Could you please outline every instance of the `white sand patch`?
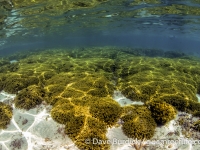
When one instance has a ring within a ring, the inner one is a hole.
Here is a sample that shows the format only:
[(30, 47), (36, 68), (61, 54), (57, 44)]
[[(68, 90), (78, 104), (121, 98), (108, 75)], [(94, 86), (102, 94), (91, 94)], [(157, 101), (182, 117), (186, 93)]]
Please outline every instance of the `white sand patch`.
[(14, 94), (9, 94), (4, 91), (1, 91), (0, 94), (0, 102), (3, 102), (7, 104), (11, 104), (11, 100), (12, 102), (13, 100), (14, 99), (16, 95)]
[[(0, 149), (3, 150), (19, 149), (22, 150), (64, 150), (68, 149), (71, 150), (78, 150), (78, 149), (74, 144), (70, 138), (64, 133), (64, 126), (57, 123), (52, 119), (49, 112), (50, 112), (51, 106), (43, 104), (41, 104), (41, 105), (35, 108), (28, 111), (16, 109), (17, 108), (13, 108), (13, 116), (11, 122), (5, 130), (0, 129)], [(5, 102), (10, 101), (14, 99), (15, 95), (11, 95), (6, 93), (7, 92), (1, 92), (0, 95), (0, 101)]]
[(11, 60), (10, 62), (11, 64), (14, 63), (19, 62), (16, 60)]
[[(156, 127), (154, 136), (149, 140), (143, 141), (143, 144), (146, 145), (145, 149), (148, 150), (177, 150), (199, 150), (200, 148), (200, 133), (195, 131), (188, 128), (188, 131), (184, 126), (186, 125), (180, 125), (178, 120), (184, 117), (188, 118), (188, 120), (197, 120), (194, 118), (189, 114), (183, 112), (179, 112), (177, 116), (174, 120), (171, 120), (168, 124), (158, 127)], [(136, 143), (139, 145), (141, 141), (140, 141), (136, 139), (128, 138), (123, 132), (121, 126), (119, 127), (113, 127), (108, 129), (107, 131), (107, 135), (106, 135), (109, 141), (111, 141), (111, 150), (133, 150), (133, 144)], [(195, 142), (199, 142), (199, 144), (197, 143), (193, 143)]]
[(196, 94), (197, 98), (198, 98), (198, 102), (200, 102), (200, 94)]
[[(16, 109), (12, 103), (15, 96), (2, 91), (0, 94), (0, 101), (4, 102), (13, 106), (13, 116), (11, 122), (8, 126), (6, 130), (0, 130), (0, 149), (3, 150), (19, 149), (22, 150), (64, 150), (79, 150), (72, 141), (64, 132), (64, 126), (57, 123), (51, 118), (50, 114), (51, 106), (42, 104), (36, 108), (32, 109), (28, 111)], [(148, 141), (143, 141), (146, 145), (146, 150), (177, 150), (200, 150), (200, 144), (194, 144), (188, 143), (200, 139), (200, 133), (193, 130), (189, 127), (192, 123), (198, 119), (193, 117), (189, 114), (183, 112), (179, 112), (174, 120), (170, 121), (168, 124), (156, 128), (154, 137)], [(108, 128), (106, 136), (111, 143), (111, 150), (134, 150), (133, 146), (134, 142), (140, 142), (134, 139), (129, 138), (124, 134), (122, 130), (122, 126), (116, 127)], [(120, 91), (115, 91), (113, 98), (122, 106), (133, 104), (138, 104), (123, 96)], [(181, 117), (186, 120), (181, 126), (180, 122)], [(173, 143), (172, 140), (180, 141), (183, 143)], [(162, 143), (163, 140), (168, 140), (168, 143)], [(160, 143), (155, 143), (155, 141), (162, 142)], [(144, 105), (140, 101), (139, 104)]]
[(112, 144), (111, 143), (111, 148), (109, 149), (114, 150), (133, 150), (133, 149), (130, 144), (132, 144), (130, 143), (134, 140), (132, 139), (127, 137), (123, 132), (121, 128), (121, 126), (119, 127), (113, 127), (108, 129), (107, 132), (106, 137), (107, 135), (108, 140), (110, 140)]
[[(200, 132), (198, 132), (192, 128), (192, 123), (199, 119), (199, 118), (194, 117), (190, 114), (183, 112), (178, 112), (176, 118), (165, 125), (156, 127), (154, 136), (149, 140), (143, 141), (143, 144), (146, 145), (145, 150), (199, 150), (200, 148)], [(107, 135), (106, 135), (109, 141), (111, 141), (111, 150), (131, 150), (135, 149), (133, 146), (134, 143), (137, 143), (139, 145), (141, 141), (140, 141), (136, 139), (128, 138), (123, 132), (121, 126), (119, 127), (113, 127), (108, 129), (107, 131)], [(113, 98), (122, 106), (127, 105), (133, 104), (131, 100), (125, 98), (119, 91), (115, 91)], [(198, 98), (200, 98), (199, 94), (198, 96), (197, 94)], [(122, 103), (126, 101), (126, 104)], [(182, 122), (181, 124), (181, 120), (183, 120)]]
[(132, 101), (132, 100), (127, 98), (119, 91), (114, 91), (113, 98), (114, 100), (118, 102), (121, 106), (124, 106), (132, 104), (139, 105), (143, 105), (144, 103), (140, 101)]

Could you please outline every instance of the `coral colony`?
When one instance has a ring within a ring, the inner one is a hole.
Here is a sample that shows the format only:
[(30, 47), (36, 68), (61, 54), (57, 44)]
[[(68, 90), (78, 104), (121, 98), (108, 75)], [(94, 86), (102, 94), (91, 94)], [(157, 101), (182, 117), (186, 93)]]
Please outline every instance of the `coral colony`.
[[(56, 49), (15, 54), (6, 58), (1, 59), (0, 78), (0, 89), (8, 93), (17, 95), (13, 100), (6, 102), (0, 102), (0, 127), (3, 131), (11, 125), (11, 120), (16, 110), (31, 111), (46, 104), (49, 108), (49, 116), (59, 125), (63, 127), (62, 134), (68, 136), (79, 149), (94, 150), (110, 149), (110, 144), (106, 143), (98, 144), (88, 143), (84, 141), (87, 139), (99, 139), (104, 140), (108, 139), (107, 134), (108, 129), (116, 126), (120, 124), (123, 132), (127, 137), (140, 140), (147, 140), (152, 138), (155, 134), (156, 127), (165, 125), (175, 119), (179, 112), (189, 113), (194, 117), (200, 117), (200, 105), (196, 96), (200, 91), (200, 62), (198, 58), (188, 56), (174, 52), (164, 52), (157, 50), (145, 49), (138, 49), (107, 47), (92, 47), (94, 48), (68, 50)], [(113, 95), (121, 93), (115, 91), (120, 91), (127, 98), (129, 98), (129, 105), (125, 100), (123, 105), (114, 100)], [(200, 130), (200, 121), (196, 120), (192, 125), (188, 123), (188, 128), (191, 128), (197, 132)], [(19, 145), (21, 141), (16, 139), (12, 141), (11, 145)], [(21, 119), (23, 125), (28, 123), (29, 119)], [(140, 145), (131, 145), (137, 149), (145, 144)], [(166, 135), (178, 134), (176, 130)], [(181, 122), (186, 126), (186, 120), (183, 118)], [(13, 59), (18, 61), (10, 63)], [(45, 141), (51, 141), (50, 137)], [(134, 103), (130, 104), (130, 101), (139, 103)], [(15, 122), (16, 127), (18, 122)]]

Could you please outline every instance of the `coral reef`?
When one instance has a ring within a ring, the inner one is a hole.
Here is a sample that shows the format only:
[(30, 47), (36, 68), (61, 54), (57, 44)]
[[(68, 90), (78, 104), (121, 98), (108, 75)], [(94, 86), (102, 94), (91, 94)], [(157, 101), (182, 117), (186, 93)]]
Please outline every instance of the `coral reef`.
[(194, 115), (195, 116), (200, 116), (200, 103), (199, 102), (189, 101), (187, 108), (187, 110), (186, 111)]
[(136, 139), (136, 138), (142, 140), (147, 139), (151, 139), (149, 138), (153, 137), (156, 126), (156, 123), (153, 118), (152, 119), (151, 113), (146, 106), (139, 106), (135, 105), (137, 106), (125, 106), (124, 109), (124, 113), (121, 119), (124, 121), (122, 122), (124, 122), (122, 127), (123, 131), (128, 137)]
[[(178, 58), (166, 58), (156, 57), (152, 58), (148, 57), (142, 57), (141, 55), (136, 57), (134, 56), (130, 56), (125, 59), (120, 59), (117, 63), (116, 75), (118, 76), (117, 89), (123, 93), (126, 97), (131, 99), (134, 101), (139, 101), (146, 102), (154, 100), (159, 100), (164, 101), (174, 106), (178, 110), (183, 111), (194, 110), (190, 104), (190, 103), (197, 102), (197, 98), (196, 95), (199, 89), (199, 72), (194, 70), (198, 70), (199, 60), (192, 58), (188, 59), (187, 57), (178, 56)], [(185, 54), (182, 55), (185, 56)]]
[(46, 92), (46, 97), (48, 98), (44, 99), (50, 104), (54, 104), (55, 102), (54, 98), (55, 99), (56, 97), (71, 98), (73, 99), (83, 97), (86, 95), (90, 95), (96, 97), (108, 97), (112, 95), (114, 90), (114, 87), (110, 81), (103, 75), (97, 73), (87, 72), (83, 73), (77, 72), (71, 71), (73, 72), (65, 72), (56, 75), (52, 77), (48, 80), (45, 83), (46, 86), (44, 87)]
[[(3, 69), (0, 70), (0, 90), (4, 90), (10, 93), (16, 93), (16, 97), (14, 101), (16, 107), (22, 109), (31, 109), (38, 105), (43, 101), (51, 105), (51, 117), (57, 122), (65, 126), (65, 134), (69, 135), (70, 137), (80, 149), (106, 149), (110, 146), (106, 144), (98, 144), (94, 145), (85, 143), (85, 139), (90, 139), (95, 138), (102, 139), (106, 139), (106, 128), (114, 126), (119, 119), (123, 120), (122, 127), (123, 131), (128, 137), (140, 139), (149, 139), (154, 135), (154, 131), (157, 124), (165, 124), (175, 117), (176, 113), (176, 109), (182, 111), (191, 113), (199, 117), (200, 111), (200, 105), (197, 101), (196, 95), (199, 91), (200, 82), (199, 59), (186, 57), (186, 55), (177, 53), (165, 53), (159, 50), (149, 49), (142, 49), (107, 47), (94, 47), (92, 48), (83, 48), (70, 50), (56, 49), (32, 52), (26, 55), (13, 56), (13, 58), (20, 58), (17, 64), (10, 65), (7, 60), (2, 62)], [(143, 106), (133, 105), (121, 107), (113, 98), (114, 90), (121, 91), (125, 96), (133, 101), (141, 101), (146, 104)]]
[(19, 63), (18, 62), (10, 63), (8, 60), (8, 64), (5, 62), (4, 61), (5, 65), (4, 66), (3, 62), (0, 62), (1, 63), (2, 63), (0, 70), (0, 73), (7, 72), (14, 72), (18, 70), (19, 68)]
[(90, 113), (91, 113), (93, 117), (97, 118), (105, 123), (110, 126), (114, 125), (117, 121), (120, 116), (121, 116), (121, 111), (122, 113), (120, 105), (115, 101), (111, 99), (107, 98), (101, 99), (100, 98), (93, 102), (93, 103), (90, 108)]
[(2, 81), (1, 83), (4, 90), (5, 91), (11, 93), (16, 93), (26, 87), (27, 87), (27, 78), (23, 78), (20, 74), (13, 73), (9, 73), (7, 74), (2, 76)]
[(106, 125), (103, 123), (94, 118), (90, 117), (89, 116), (86, 120), (86, 122), (83, 129), (82, 130), (76, 138), (75, 144), (81, 149), (95, 150), (108, 149), (109, 149), (109, 145), (110, 144), (101, 142), (102, 141), (106, 141), (107, 139), (105, 134), (107, 130), (106, 129)]
[(200, 131), (200, 120), (199, 120), (195, 122), (193, 124), (195, 130)]
[(167, 123), (171, 120), (174, 119), (177, 113), (176, 109), (171, 105), (163, 101), (151, 101), (146, 104), (150, 110), (152, 115), (152, 116), (156, 122), (158, 124), (159, 124), (163, 125)]
[(29, 109), (33, 108), (38, 105), (41, 104), (44, 99), (45, 93), (44, 95), (44, 90), (40, 88), (41, 87), (34, 85), (32, 85), (25, 88), (19, 92), (14, 100), (15, 105), (17, 108), (29, 110)]
[[(65, 133), (71, 138), (72, 138), (78, 147), (82, 149), (100, 149), (110, 146), (107, 144), (98, 144), (94, 145), (91, 140), (95, 138), (99, 140), (105, 140), (106, 138), (105, 134), (106, 132), (106, 128), (115, 124), (121, 115), (122, 109), (117, 102), (116, 102), (110, 98), (103, 98), (91, 96), (89, 95), (90, 96), (79, 98), (71, 98), (73, 99), (65, 98), (58, 98), (57, 102), (54, 104), (51, 113), (52, 118), (59, 123), (64, 124), (65, 126)], [(89, 143), (85, 143), (85, 139), (89, 139)]]
[(184, 57), (186, 54), (182, 53), (183, 52), (170, 51), (166, 51), (165, 53), (165, 57), (172, 58)]
[(8, 59), (4, 58), (0, 58), (0, 66), (3, 66), (11, 64), (10, 63)]
[(159, 97), (159, 100), (167, 102), (169, 104), (170, 104), (176, 108), (177, 110), (182, 111), (186, 111), (188, 106), (188, 101), (186, 100), (184, 100), (184, 98), (178, 95), (164, 95), (166, 96)]
[(51, 111), (51, 117), (56, 121), (61, 124), (65, 124), (71, 120), (73, 118), (74, 118), (75, 111), (74, 106), (67, 101), (63, 99), (61, 100), (56, 102), (54, 106)]
[(79, 134), (83, 128), (84, 127), (85, 119), (87, 117), (83, 116), (75, 116), (71, 118), (70, 117), (70, 121), (66, 122), (65, 127), (65, 132), (72, 140), (76, 140), (76, 138)]
[(4, 102), (0, 102), (0, 129), (5, 129), (10, 122), (10, 121), (12, 117), (12, 107), (3, 103)]

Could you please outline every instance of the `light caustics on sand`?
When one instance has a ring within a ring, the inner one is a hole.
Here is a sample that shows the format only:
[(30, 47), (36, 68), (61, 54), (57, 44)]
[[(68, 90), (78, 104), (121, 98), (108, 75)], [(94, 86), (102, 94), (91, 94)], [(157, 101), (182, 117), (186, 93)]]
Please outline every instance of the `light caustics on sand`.
[[(45, 105), (43, 104), (35, 108), (28, 111), (16, 109), (12, 104), (13, 110), (13, 116), (11, 120), (11, 122), (8, 126), (6, 130), (0, 130), (0, 149), (3, 150), (19, 149), (22, 150), (39, 150), (43, 149), (56, 150), (63, 150), (69, 148), (67, 149), (75, 150), (76, 148), (72, 141), (64, 134), (64, 126), (59, 124), (52, 120), (50, 116), (49, 110), (51, 109), (51, 106)], [(5, 102), (12, 101), (15, 96), (16, 95), (11, 95), (1, 91), (0, 96), (1, 101)]]
[[(190, 114), (183, 112), (178, 112), (175, 119), (170, 121), (170, 122), (165, 125), (161, 126), (159, 126), (155, 129), (155, 133), (153, 137), (149, 140), (148, 141), (144, 141), (144, 146), (146, 143), (146, 150), (150, 149), (161, 150), (159, 149), (168, 150), (196, 150), (200, 149), (200, 145), (198, 143), (192, 144), (192, 142), (200, 142), (200, 133), (193, 130), (189, 130), (188, 128), (194, 122), (198, 120), (199, 118), (194, 117)], [(108, 128), (107, 137), (112, 142), (114, 143), (111, 145), (111, 150), (130, 150), (134, 149), (133, 142), (134, 144), (135, 139), (131, 139), (126, 136), (123, 132), (121, 126), (117, 127)], [(128, 105), (132, 104), (143, 105), (143, 103), (139, 101), (140, 102), (134, 102), (129, 99), (128, 99), (122, 95), (120, 91), (115, 91), (114, 94), (113, 98), (122, 106)], [(187, 121), (181, 125), (179, 121), (183, 119), (187, 119)], [(200, 95), (197, 94), (198, 101), (200, 102)], [(184, 125), (188, 124), (188, 127), (187, 126)]]
[[(12, 103), (13, 111), (13, 116), (11, 122), (8, 126), (6, 130), (0, 130), (0, 150), (8, 150), (16, 148), (22, 150), (40, 150), (44, 149), (55, 150), (67, 150), (65, 149), (74, 150), (79, 150), (72, 141), (64, 132), (64, 126), (57, 123), (51, 118), (50, 114), (51, 106), (43, 104), (35, 108), (28, 111), (16, 109)], [(155, 134), (152, 140), (168, 140), (172, 138), (175, 140), (187, 141), (191, 139), (182, 134), (184, 128), (180, 125), (178, 120), (183, 116), (187, 117), (189, 121), (197, 119), (193, 117), (189, 114), (183, 112), (179, 112), (176, 118), (164, 126), (158, 127), (156, 129)], [(119, 143), (113, 143), (110, 148), (112, 150), (129, 150), (133, 149), (130, 143), (123, 143), (123, 141), (132, 140), (135, 139), (129, 139), (123, 132), (120, 125), (119, 127), (115, 127), (109, 128), (106, 135), (111, 142), (114, 138), (120, 141)], [(162, 146), (163, 147), (168, 150), (182, 149), (195, 149), (197, 150), (199, 145), (195, 145), (189, 144), (182, 145), (175, 143), (168, 143), (164, 145), (149, 144), (148, 147), (151, 148), (155, 148), (155, 150), (159, 150)], [(142, 102), (134, 102), (127, 98), (122, 95), (120, 91), (114, 91), (113, 99), (117, 101), (122, 106), (133, 104), (137, 104), (142, 105)], [(7, 103), (11, 103), (15, 96), (2, 91), (0, 94), (0, 101)], [(192, 137), (200, 137), (200, 134), (194, 132)], [(199, 98), (199, 95), (196, 96)]]

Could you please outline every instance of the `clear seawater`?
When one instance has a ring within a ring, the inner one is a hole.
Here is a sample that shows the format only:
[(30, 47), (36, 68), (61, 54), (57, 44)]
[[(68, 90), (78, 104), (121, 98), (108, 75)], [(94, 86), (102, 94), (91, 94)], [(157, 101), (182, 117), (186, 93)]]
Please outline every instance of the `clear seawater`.
[[(137, 139), (144, 140), (158, 140), (175, 138), (174, 140), (189, 139), (200, 140), (200, 105), (199, 101), (200, 85), (200, 0), (68, 0), (0, 0), (0, 126), (0, 150), (13, 150), (17, 149), (24, 150), (79, 150), (130, 150), (139, 145), (129, 143), (121, 144), (91, 144), (92, 139), (97, 138), (103, 141), (116, 139), (121, 140)], [(166, 143), (164, 148), (172, 150), (192, 149), (196, 150), (200, 148), (200, 144), (172, 144)], [(162, 150), (164, 145), (149, 144), (146, 149)]]

